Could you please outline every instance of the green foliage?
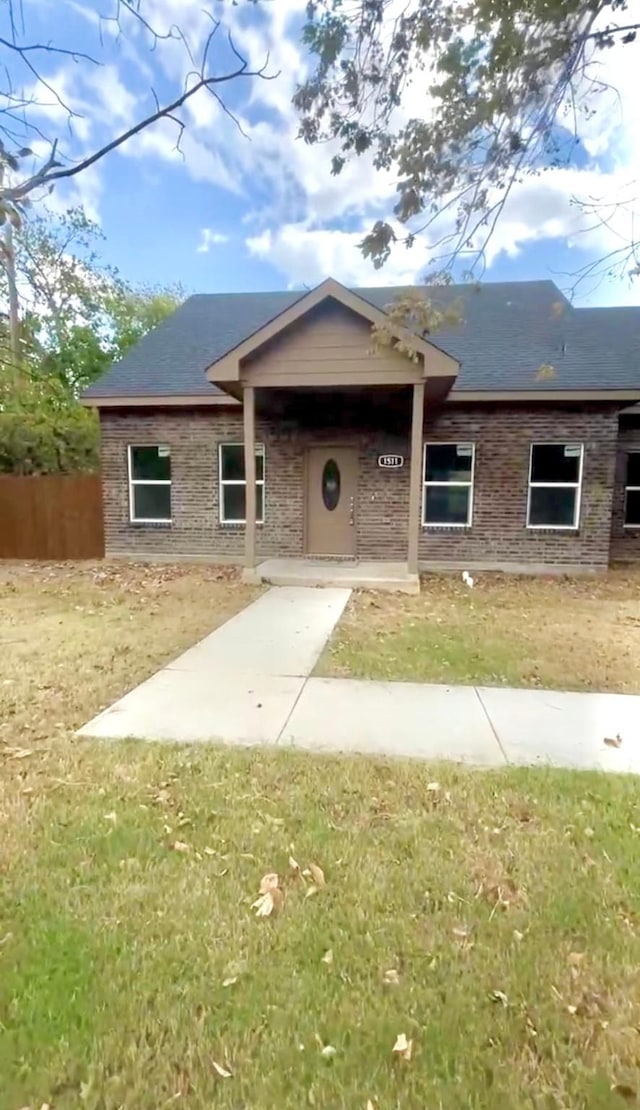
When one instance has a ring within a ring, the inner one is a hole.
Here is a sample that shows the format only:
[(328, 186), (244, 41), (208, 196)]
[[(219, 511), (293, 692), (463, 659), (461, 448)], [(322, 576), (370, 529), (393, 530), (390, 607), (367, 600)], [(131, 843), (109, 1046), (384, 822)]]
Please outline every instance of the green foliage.
[[(97, 465), (98, 428), (95, 414), (85, 409), (78, 400), (79, 394), (146, 333), (173, 311), (183, 297), (181, 288), (131, 287), (114, 268), (104, 265), (98, 252), (104, 238), (99, 227), (77, 208), (57, 217), (46, 213), (21, 222), (14, 235), (16, 279), (21, 298), (19, 366), (12, 365), (6, 322), (0, 332), (0, 471), (27, 473), (95, 469)], [(6, 300), (7, 273), (0, 270), (0, 296)]]
[(26, 380), (2, 393), (0, 403), (0, 472), (27, 474), (84, 471), (94, 471), (98, 469), (99, 426), (95, 412), (82, 406), (54, 376), (33, 381)]
[[(310, 0), (303, 38), (316, 60), (315, 69), (293, 98), (301, 116), (301, 135), (309, 144), (332, 139), (341, 149), (331, 160), (332, 173), (339, 174), (350, 157), (372, 150), (376, 168), (396, 174), (398, 198), (393, 210), (396, 225), (411, 222), (409, 236), (398, 236), (391, 221), (378, 221), (360, 246), (376, 267), (382, 266), (399, 237), (409, 247), (416, 233), (426, 232), (438, 219), (439, 252), (434, 259), (435, 273), (446, 271), (464, 255), (471, 271), (483, 260), (483, 253), (512, 185), (526, 176), (568, 160), (575, 150), (580, 120), (597, 110), (598, 83), (588, 64), (593, 54), (617, 44), (635, 43), (640, 24), (618, 16), (627, 10), (627, 0), (467, 0), (454, 4), (415, 0), (399, 6), (392, 0)], [(424, 88), (423, 112), (408, 119), (396, 111), (409, 85), (418, 104), (417, 89)], [(633, 263), (633, 245), (620, 253), (619, 262)], [(603, 14), (611, 16), (607, 24), (597, 18)]]

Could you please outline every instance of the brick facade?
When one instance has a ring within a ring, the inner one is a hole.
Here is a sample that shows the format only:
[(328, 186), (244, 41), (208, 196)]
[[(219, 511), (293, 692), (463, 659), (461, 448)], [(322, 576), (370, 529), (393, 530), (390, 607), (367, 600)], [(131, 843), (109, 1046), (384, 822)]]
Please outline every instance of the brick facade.
[[(421, 565), (522, 568), (601, 569), (608, 566), (618, 429), (618, 413), (612, 406), (548, 407), (457, 405), (446, 405), (425, 422), (425, 441), (476, 443), (473, 522), (471, 528), (421, 528), (419, 551)], [(243, 553), (244, 527), (219, 523), (218, 444), (242, 441), (242, 414), (238, 410), (203, 408), (194, 410), (101, 412), (106, 554), (174, 558), (196, 557), (214, 560), (238, 560)], [(407, 560), (410, 432), (393, 440), (374, 428), (312, 431), (294, 423), (262, 419), (257, 415), (256, 440), (265, 444), (265, 522), (256, 529), (257, 556), (301, 556), (304, 552), (305, 448), (325, 442), (356, 444), (360, 450), (356, 514), (359, 558)], [(581, 441), (585, 449), (580, 528), (570, 532), (526, 530), (526, 514), (530, 442)], [(166, 526), (129, 523), (127, 444), (164, 443), (171, 447), (172, 483), (172, 523)], [(379, 453), (392, 449), (405, 454), (404, 469), (386, 472), (376, 465)]]
[(625, 486), (627, 467), (627, 452), (632, 451), (640, 451), (640, 417), (626, 418), (622, 417), (618, 441), (618, 454), (616, 467), (614, 493), (614, 505), (612, 519), (611, 548), (611, 561), (640, 562), (640, 529), (624, 529)]

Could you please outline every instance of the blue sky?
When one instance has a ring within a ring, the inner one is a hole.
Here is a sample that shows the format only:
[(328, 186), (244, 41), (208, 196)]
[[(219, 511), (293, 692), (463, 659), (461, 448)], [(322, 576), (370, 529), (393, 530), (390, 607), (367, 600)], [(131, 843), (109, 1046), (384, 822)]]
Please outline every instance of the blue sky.
[[(305, 0), (239, 0), (143, 0), (142, 13), (159, 32), (179, 25), (196, 60), (212, 27), (206, 8), (223, 22), (211, 49), (212, 68), (222, 73), (235, 63), (225, 38), (229, 29), (239, 50), (257, 69), (269, 54), (268, 73), (280, 74), (272, 80), (242, 79), (224, 88), (225, 101), (241, 121), (246, 138), (205, 91), (196, 95), (183, 110), (182, 154), (176, 151), (177, 125), (164, 120), (72, 181), (58, 187), (47, 203), (58, 209), (80, 202), (100, 223), (106, 236), (105, 255), (128, 279), (148, 283), (181, 282), (188, 291), (230, 291), (312, 286), (329, 274), (348, 284), (391, 284), (419, 281), (428, 264), (430, 245), (421, 239), (411, 251), (399, 247), (382, 271), (375, 271), (356, 246), (375, 218), (389, 216), (394, 196), (393, 178), (375, 172), (364, 157), (347, 167), (338, 179), (329, 175), (330, 150), (306, 146), (296, 138), (297, 122), (290, 98), (308, 63), (300, 39)], [(632, 56), (628, 48), (604, 52), (598, 63), (603, 82), (614, 79), (622, 97), (603, 92), (596, 117), (581, 121), (584, 145), (580, 164), (554, 170), (514, 188), (492, 243), (484, 280), (552, 278), (566, 289), (574, 271), (622, 243), (639, 213), (633, 185), (640, 175), (640, 114)], [(34, 0), (25, 6), (25, 41), (40, 41), (87, 52), (100, 60), (100, 67), (65, 56), (43, 55), (38, 63), (51, 89), (35, 88), (29, 72), (15, 68), (13, 75), (35, 99), (28, 112), (44, 136), (31, 145), (41, 158), (54, 137), (67, 158), (89, 153), (153, 109), (152, 87), (162, 103), (178, 93), (189, 64), (184, 42), (171, 38), (152, 45), (140, 24), (122, 12), (121, 34), (110, 16), (118, 0)], [(609, 278), (579, 287), (577, 303), (640, 303), (640, 284)], [(584, 216), (572, 201), (572, 197), (631, 200), (624, 208), (613, 206), (607, 227)], [(401, 110), (411, 116), (426, 99), (418, 82), (409, 92)], [(70, 121), (57, 96), (76, 113)]]

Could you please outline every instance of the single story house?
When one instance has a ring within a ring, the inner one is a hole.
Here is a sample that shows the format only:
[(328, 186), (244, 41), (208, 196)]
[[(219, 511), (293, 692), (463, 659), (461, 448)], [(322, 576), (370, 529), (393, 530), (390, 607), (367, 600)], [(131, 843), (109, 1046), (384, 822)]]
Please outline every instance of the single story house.
[(348, 289), (330, 278), (311, 291), (194, 295), (85, 392), (83, 401), (100, 412), (106, 555), (244, 563), (250, 571), (266, 559), (309, 559), (397, 562), (412, 575), (431, 568), (474, 568), (537, 571), (599, 571), (615, 560), (640, 561), (640, 308), (574, 308), (550, 280), (423, 289), (435, 305), (459, 304), (459, 321), (429, 335), (394, 326), (389, 348), (372, 345), (372, 326), (390, 326), (386, 308), (403, 290), (391, 288)]

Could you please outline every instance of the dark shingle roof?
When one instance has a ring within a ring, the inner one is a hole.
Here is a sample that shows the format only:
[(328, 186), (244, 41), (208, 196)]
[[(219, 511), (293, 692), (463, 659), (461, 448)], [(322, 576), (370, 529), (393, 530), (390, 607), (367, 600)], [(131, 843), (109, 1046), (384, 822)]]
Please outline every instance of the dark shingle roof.
[[(441, 305), (461, 300), (461, 324), (439, 330), (433, 340), (462, 363), (455, 391), (536, 390), (640, 389), (640, 307), (574, 309), (550, 280), (441, 287), (429, 291), (433, 301)], [(84, 393), (86, 397), (205, 395), (220, 391), (205, 380), (206, 368), (305, 294), (299, 291), (234, 294), (201, 294), (190, 297), (174, 314), (152, 331)], [(397, 287), (374, 287), (353, 290), (376, 307), (383, 308), (403, 291)], [(554, 368), (540, 375), (541, 366)]]

